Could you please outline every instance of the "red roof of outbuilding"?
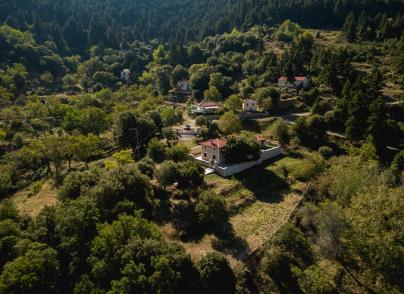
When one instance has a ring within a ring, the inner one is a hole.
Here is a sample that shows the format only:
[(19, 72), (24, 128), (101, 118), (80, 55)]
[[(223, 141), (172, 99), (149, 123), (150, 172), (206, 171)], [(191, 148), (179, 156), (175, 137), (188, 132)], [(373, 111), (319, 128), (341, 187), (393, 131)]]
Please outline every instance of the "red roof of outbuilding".
[(215, 139), (211, 139), (200, 143), (200, 145), (205, 146), (215, 147), (219, 148), (219, 149), (224, 147), (226, 145), (227, 141), (228, 140), (217, 138)]
[(213, 102), (205, 102), (200, 105), (204, 108), (218, 108), (219, 106), (217, 103)]

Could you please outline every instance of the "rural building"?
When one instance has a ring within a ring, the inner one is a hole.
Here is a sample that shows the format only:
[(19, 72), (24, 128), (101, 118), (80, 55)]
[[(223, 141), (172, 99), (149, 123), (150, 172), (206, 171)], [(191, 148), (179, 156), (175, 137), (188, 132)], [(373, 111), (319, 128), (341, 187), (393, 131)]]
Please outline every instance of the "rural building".
[(224, 177), (228, 177), (260, 164), (267, 160), (274, 158), (282, 154), (282, 148), (279, 146), (273, 146), (269, 145), (267, 139), (261, 136), (256, 136), (256, 140), (259, 142), (261, 149), (261, 154), (259, 159), (255, 161), (248, 161), (235, 164), (226, 162), (223, 153), (223, 147), (226, 147), (227, 140), (218, 138), (205, 141), (199, 144), (201, 145), (200, 150), (196, 150), (196, 152), (191, 152), (190, 156), (206, 167), (212, 169), (220, 175)]
[(183, 80), (178, 81), (177, 85), (177, 89), (180, 91), (186, 92), (190, 91), (189, 82), (189, 81), (185, 79), (181, 79)]
[(197, 112), (200, 113), (213, 113), (217, 112), (220, 108), (220, 105), (214, 102), (201, 102), (197, 107)]
[(287, 77), (280, 77), (278, 80), (278, 86), (282, 88), (294, 88), (301, 87), (306, 88), (310, 85), (309, 84), (307, 77), (303, 76), (295, 76), (294, 79), (293, 83), (290, 83)]
[(121, 79), (127, 82), (129, 82), (130, 78), (130, 70), (128, 69), (123, 69), (121, 72)]
[(201, 147), (201, 154), (202, 160), (204, 160), (210, 162), (214, 162), (218, 164), (224, 162), (224, 157), (222, 154), (222, 148), (226, 145), (227, 141), (227, 140), (216, 138), (217, 139), (213, 139), (205, 141), (200, 143)]
[(247, 99), (242, 102), (242, 110), (245, 112), (256, 112), (257, 110), (257, 102), (255, 100), (251, 99)]

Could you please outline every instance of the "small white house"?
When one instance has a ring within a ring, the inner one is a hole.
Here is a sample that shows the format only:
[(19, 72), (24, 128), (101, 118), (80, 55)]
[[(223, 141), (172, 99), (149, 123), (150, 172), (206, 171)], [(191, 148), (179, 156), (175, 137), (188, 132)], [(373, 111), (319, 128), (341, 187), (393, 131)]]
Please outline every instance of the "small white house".
[(224, 162), (224, 157), (222, 154), (222, 148), (226, 145), (227, 141), (227, 140), (216, 138), (217, 139), (213, 139), (205, 141), (200, 143), (201, 147), (202, 160), (204, 160), (209, 162), (213, 162), (217, 164), (220, 164)]
[(251, 99), (247, 99), (242, 102), (242, 110), (245, 112), (256, 112), (257, 110), (257, 102), (255, 100)]
[(295, 76), (294, 79), (293, 83), (289, 82), (288, 78), (286, 77), (280, 77), (278, 80), (278, 87), (285, 88), (293, 88), (301, 87), (306, 88), (309, 86), (309, 82), (306, 76)]
[(129, 82), (130, 78), (130, 70), (128, 69), (123, 69), (121, 72), (121, 79), (127, 82)]
[(183, 80), (178, 81), (177, 86), (178, 90), (185, 92), (188, 92), (190, 89), (189, 85), (189, 81), (185, 79), (181, 79)]

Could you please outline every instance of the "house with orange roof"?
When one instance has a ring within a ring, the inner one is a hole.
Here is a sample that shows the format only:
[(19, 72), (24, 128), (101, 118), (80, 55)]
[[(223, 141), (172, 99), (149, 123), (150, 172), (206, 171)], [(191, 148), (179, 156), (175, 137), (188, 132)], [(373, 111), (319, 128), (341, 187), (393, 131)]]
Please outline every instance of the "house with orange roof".
[(210, 162), (214, 162), (218, 164), (223, 163), (224, 161), (224, 157), (222, 153), (222, 148), (226, 145), (227, 141), (227, 140), (219, 138), (215, 138), (217, 139), (211, 139), (200, 143), (201, 147), (201, 154), (202, 160), (204, 160)]

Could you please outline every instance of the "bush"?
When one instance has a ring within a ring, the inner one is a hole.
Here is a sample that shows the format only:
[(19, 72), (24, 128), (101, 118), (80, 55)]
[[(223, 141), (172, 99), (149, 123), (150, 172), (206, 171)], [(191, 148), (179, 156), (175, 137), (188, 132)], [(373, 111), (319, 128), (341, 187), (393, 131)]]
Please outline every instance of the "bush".
[(207, 120), (204, 116), (197, 116), (195, 120), (196, 125), (202, 127), (200, 126), (204, 126), (207, 125), (208, 121)]
[(198, 216), (198, 219), (201, 224), (208, 225), (217, 225), (223, 223), (227, 218), (227, 214), (225, 201), (219, 196), (209, 191), (206, 191), (201, 195), (197, 204), (195, 210)]
[(332, 148), (331, 148), (327, 146), (323, 146), (318, 149), (318, 153), (325, 159), (328, 159), (332, 157), (333, 156), (333, 152)]
[(64, 199), (75, 199), (79, 197), (84, 187), (90, 187), (95, 185), (98, 181), (99, 177), (98, 173), (94, 169), (89, 171), (79, 172), (73, 172), (67, 175), (64, 180), (62, 185), (59, 191), (59, 196)]
[(44, 181), (36, 181), (33, 183), (32, 184), (30, 188), (31, 192), (30, 191), (30, 196), (33, 196), (37, 194), (41, 190), (44, 183), (42, 182)]
[(10, 171), (5, 169), (4, 170), (0, 170), (0, 192), (1, 198), (5, 196), (10, 192), (11, 192), (12, 186), (12, 176)]
[(256, 139), (251, 137), (245, 136), (232, 136), (228, 139), (227, 143), (223, 149), (223, 154), (227, 161), (234, 163), (238, 163), (257, 160), (260, 158), (260, 148), (259, 144)]
[(177, 165), (178, 173), (178, 187), (183, 189), (196, 188), (202, 185), (204, 181), (204, 170), (197, 162), (193, 161), (186, 161), (181, 163)]
[(290, 140), (289, 128), (285, 121), (282, 119), (278, 120), (277, 121), (272, 128), (272, 133), (273, 135), (278, 141), (281, 145), (285, 145), (289, 144)]
[(161, 186), (165, 187), (173, 184), (176, 182), (178, 175), (178, 169), (176, 164), (172, 161), (164, 161), (157, 170), (156, 172), (156, 176), (157, 180)]
[(152, 159), (145, 157), (147, 158), (144, 158), (140, 161), (137, 164), (138, 167), (141, 173), (146, 175), (150, 178), (152, 178), (154, 174), (155, 168), (155, 164)]
[(291, 258), (303, 262), (303, 264), (311, 263), (313, 260), (313, 254), (309, 243), (303, 233), (292, 224), (286, 224), (280, 229), (274, 237), (273, 243), (291, 256)]
[(317, 265), (312, 265), (303, 271), (297, 268), (293, 268), (293, 274), (297, 277), (300, 288), (302, 289), (304, 293), (317, 293), (328, 294), (335, 293), (336, 290), (332, 283), (330, 278), (324, 270), (320, 269)]
[(197, 264), (197, 268), (200, 276), (203, 289), (203, 293), (214, 293), (229, 294), (235, 292), (235, 284), (236, 280), (233, 272), (228, 262), (224, 256), (216, 252), (212, 252), (214, 253), (209, 253), (200, 260)]
[(183, 145), (176, 145), (172, 147), (167, 149), (166, 152), (166, 158), (167, 160), (171, 160), (175, 162), (179, 162), (184, 161), (188, 159), (189, 149), (187, 146)]
[(275, 279), (280, 280), (288, 280), (291, 276), (290, 264), (291, 262), (289, 255), (278, 247), (275, 246), (270, 248), (265, 251), (263, 259), (261, 261), (261, 270), (266, 274)]
[(147, 153), (148, 157), (152, 159), (153, 161), (157, 163), (161, 163), (164, 160), (165, 156), (165, 148), (164, 146), (158, 139), (154, 138), (148, 143), (147, 149)]
[(239, 133), (242, 129), (242, 123), (238, 115), (237, 115), (232, 112), (226, 112), (220, 117), (219, 122), (219, 127), (221, 132), (225, 134), (230, 134)]
[(17, 220), (18, 218), (18, 212), (16, 207), (12, 201), (8, 199), (4, 199), (0, 204), (0, 221), (7, 219)]
[(319, 115), (314, 115), (307, 118), (303, 117), (299, 117), (295, 122), (295, 124), (293, 128), (294, 134), (298, 139), (302, 145), (310, 147), (315, 147), (325, 141), (326, 129), (326, 124), (323, 116)]

